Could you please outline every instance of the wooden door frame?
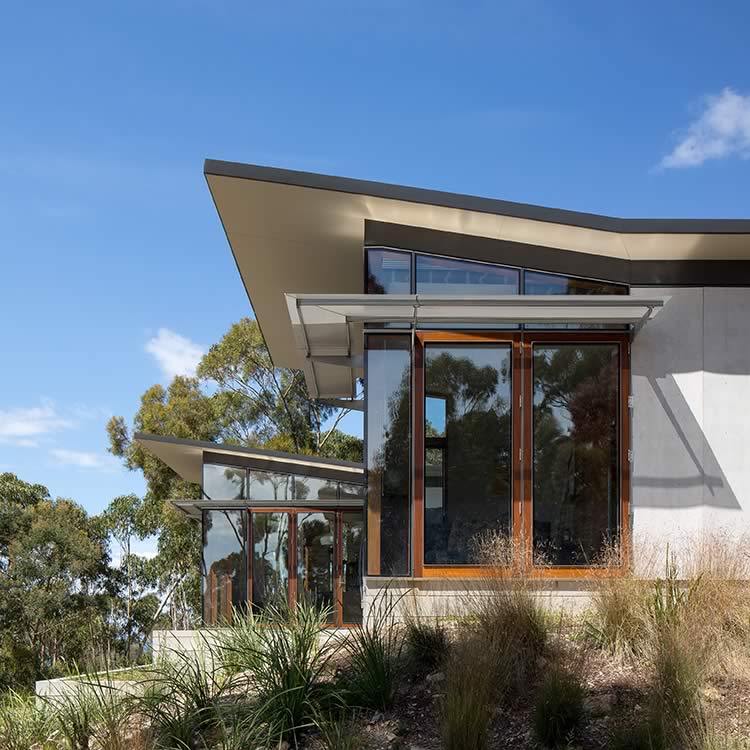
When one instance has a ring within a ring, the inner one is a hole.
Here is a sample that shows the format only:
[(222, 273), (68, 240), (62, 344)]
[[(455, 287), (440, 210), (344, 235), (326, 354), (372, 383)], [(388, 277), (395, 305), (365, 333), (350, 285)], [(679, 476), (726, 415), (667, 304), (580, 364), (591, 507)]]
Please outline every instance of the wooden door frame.
[(473, 565), (436, 566), (424, 564), (425, 460), (424, 409), (425, 393), (424, 349), (426, 344), (438, 343), (453, 344), (510, 343), (512, 354), (512, 468), (513, 478), (512, 522), (514, 542), (527, 556), (528, 568), (541, 578), (592, 578), (605, 572), (593, 566), (557, 566), (534, 568), (532, 562), (533, 478), (532, 474), (533, 454), (533, 344), (541, 342), (562, 344), (613, 343), (619, 346), (619, 403), (618, 424), (619, 454), (618, 478), (619, 500), (619, 531), (623, 555), (622, 570), (626, 569), (629, 562), (630, 476), (630, 348), (631, 336), (629, 331), (590, 331), (563, 329), (555, 331), (516, 330), (512, 331), (414, 331), (413, 380), (414, 407), (413, 436), (414, 445), (413, 518), (412, 540), (414, 578), (471, 578), (486, 575), (486, 567)]

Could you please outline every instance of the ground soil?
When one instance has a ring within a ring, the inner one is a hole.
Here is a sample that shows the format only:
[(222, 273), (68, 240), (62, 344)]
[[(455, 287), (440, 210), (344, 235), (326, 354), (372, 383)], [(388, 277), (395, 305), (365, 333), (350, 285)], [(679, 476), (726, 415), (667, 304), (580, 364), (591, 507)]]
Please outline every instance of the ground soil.
[[(609, 747), (612, 736), (620, 728), (635, 724), (644, 718), (648, 700), (645, 691), (645, 675), (639, 665), (593, 649), (586, 649), (586, 656), (578, 663), (583, 671), (590, 711), (584, 723), (567, 746), (583, 750), (603, 750)], [(399, 690), (393, 709), (389, 712), (364, 714), (360, 721), (361, 750), (440, 750), (439, 710), (441, 683), (429, 681), (423, 677), (413, 677), (405, 681)], [(704, 691), (704, 702), (713, 725), (720, 733), (741, 739), (750, 739), (750, 680), (727, 674), (711, 681)], [(514, 705), (496, 708), (491, 725), (488, 750), (541, 749), (535, 738), (532, 727), (533, 685), (528, 695), (518, 699)]]

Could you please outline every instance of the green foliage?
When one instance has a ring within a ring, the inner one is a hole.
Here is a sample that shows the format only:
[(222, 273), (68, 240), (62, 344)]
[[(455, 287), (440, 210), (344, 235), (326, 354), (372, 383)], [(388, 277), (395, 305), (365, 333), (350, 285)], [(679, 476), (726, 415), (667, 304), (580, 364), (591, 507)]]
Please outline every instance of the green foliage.
[[(258, 696), (264, 711), (264, 719), (278, 730), (282, 739), (295, 740), (300, 731), (310, 727), (320, 706), (331, 698), (331, 690), (325, 686), (323, 679), (333, 653), (331, 646), (333, 635), (331, 631), (326, 631), (329, 611), (302, 600), (292, 610), (285, 602), (268, 608), (258, 622), (257, 645), (251, 653), (249, 677), (251, 688)], [(248, 641), (244, 640), (238, 646), (243, 647)]]
[(385, 711), (392, 705), (398, 683), (403, 671), (402, 654), (404, 643), (404, 635), (395, 618), (395, 609), (401, 597), (395, 597), (386, 589), (375, 597), (369, 610), (366, 624), (350, 629), (345, 645), (350, 662), (345, 684), (354, 705)]
[(158, 748), (192, 749), (203, 738), (213, 735), (218, 729), (220, 722), (220, 707), (222, 700), (231, 693), (233, 685), (214, 658), (210, 645), (204, 640), (202, 648), (195, 652), (172, 651), (161, 659), (141, 682), (144, 689), (138, 704), (138, 713), (145, 717)]
[(215, 646), (217, 655), (223, 668), (228, 674), (233, 675), (244, 673), (252, 673), (256, 666), (258, 659), (256, 655), (262, 648), (259, 618), (242, 608), (233, 609), (231, 626), (216, 629)]
[(334, 706), (316, 711), (314, 718), (314, 723), (319, 735), (323, 750), (359, 750), (363, 745), (361, 733), (358, 723), (358, 714), (345, 706)]
[(137, 514), (137, 533), (142, 536), (158, 535), (158, 554), (150, 564), (160, 593), (168, 602), (171, 628), (192, 627), (200, 620), (200, 534), (198, 529), (168, 505), (168, 498), (200, 498), (200, 488), (181, 480), (171, 469), (133, 440), (133, 433), (142, 432), (177, 438), (230, 443), (354, 460), (362, 459), (362, 440), (337, 431), (338, 419), (344, 414), (309, 398), (301, 372), (274, 368), (256, 321), (245, 318), (233, 325), (220, 342), (211, 347), (198, 366), (198, 378), (176, 377), (167, 388), (155, 384), (143, 394), (131, 430), (123, 417), (112, 417), (107, 426), (111, 453), (122, 458), (128, 469), (143, 471), (149, 489)]
[(578, 675), (555, 664), (545, 675), (537, 693), (534, 716), (534, 729), (539, 741), (549, 747), (556, 747), (570, 740), (583, 719), (584, 711), (584, 688)]
[(673, 627), (681, 622), (690, 605), (692, 597), (700, 585), (701, 577), (694, 579), (685, 587), (679, 579), (675, 557), (670, 555), (668, 544), (666, 550), (665, 577), (656, 579), (650, 603), (650, 613), (656, 626), (660, 628)]
[(36, 494), (36, 499), (30, 503), (22, 498), (23, 506), (5, 498), (2, 503), (14, 518), (14, 533), (5, 538), (3, 561), (4, 572), (0, 577), (0, 674), (6, 685), (30, 688), (34, 679), (59, 673), (65, 666), (77, 660), (95, 659), (105, 638), (109, 579), (108, 555), (105, 535), (99, 523), (88, 517), (83, 509), (72, 501), (44, 499), (34, 486), (15, 480), (13, 484), (21, 487), (20, 497)]
[(0, 746), (5, 750), (28, 750), (36, 745), (46, 750), (51, 747), (51, 742), (53, 735), (53, 719), (45, 703), (37, 703), (33, 695), (22, 695), (9, 689), (0, 701)]
[(450, 645), (448, 634), (445, 626), (437, 617), (433, 620), (422, 619), (415, 616), (408, 618), (406, 622), (406, 647), (413, 668), (418, 674), (432, 671), (442, 664), (447, 656)]

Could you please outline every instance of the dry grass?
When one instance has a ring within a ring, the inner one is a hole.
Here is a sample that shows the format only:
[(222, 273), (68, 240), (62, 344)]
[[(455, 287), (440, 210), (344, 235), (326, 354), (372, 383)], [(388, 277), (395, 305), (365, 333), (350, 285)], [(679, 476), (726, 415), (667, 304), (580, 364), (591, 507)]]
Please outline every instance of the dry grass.
[(525, 693), (533, 682), (539, 660), (548, 647), (548, 615), (541, 603), (529, 560), (522, 543), (503, 534), (493, 533), (482, 536), (477, 542), (475, 552), (476, 559), (485, 566), (485, 591), (472, 597), (472, 614), (488, 650), (494, 657), (496, 665), (495, 670), (500, 691), (517, 695)]
[(461, 638), (454, 644), (447, 662), (445, 690), (441, 705), (440, 720), (441, 735), (444, 750), (484, 750), (487, 746), (487, 735), (491, 714), (492, 699), (496, 688), (497, 659), (488, 649), (485, 640), (479, 632), (473, 631)]
[[(648, 720), (627, 739), (633, 746), (674, 747), (698, 750), (722, 746), (724, 740), (710, 728), (711, 718), (704, 704), (703, 691), (710, 678), (747, 664), (747, 645), (750, 632), (750, 601), (747, 580), (750, 575), (750, 560), (746, 552), (748, 546), (731, 534), (715, 532), (681, 543), (677, 552), (661, 548), (662, 572), (653, 579), (638, 578), (628, 571), (623, 575), (612, 575), (620, 562), (619, 550), (610, 550), (601, 562), (606, 574), (599, 580), (586, 630), (587, 635), (612, 654), (628, 658), (644, 667), (650, 700)], [(646, 548), (642, 541), (639, 550), (641, 569), (648, 568)]]

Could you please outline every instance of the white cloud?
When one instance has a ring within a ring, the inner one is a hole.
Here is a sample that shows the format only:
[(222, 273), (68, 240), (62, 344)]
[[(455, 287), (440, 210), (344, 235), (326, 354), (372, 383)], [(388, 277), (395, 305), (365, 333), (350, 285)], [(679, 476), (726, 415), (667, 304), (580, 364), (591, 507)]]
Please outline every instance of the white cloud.
[(74, 427), (74, 422), (61, 416), (50, 401), (43, 401), (41, 406), (26, 408), (17, 408), (6, 410), (0, 410), (0, 442), (9, 442), (26, 447), (32, 447), (37, 444), (35, 438), (57, 431)]
[(698, 166), (708, 160), (737, 155), (743, 158), (750, 158), (750, 95), (744, 96), (738, 94), (730, 88), (725, 88), (720, 94), (707, 96), (704, 101), (704, 108), (699, 118), (690, 125), (682, 138), (672, 152), (662, 159), (660, 168), (676, 168)]
[(65, 449), (54, 449), (50, 452), (60, 464), (101, 471), (112, 471), (119, 468), (119, 462), (114, 456), (103, 454)]
[(145, 350), (154, 356), (165, 376), (171, 379), (178, 375), (194, 377), (198, 364), (204, 353), (203, 348), (190, 340), (166, 328), (160, 328), (156, 337), (151, 338), (146, 344)]

